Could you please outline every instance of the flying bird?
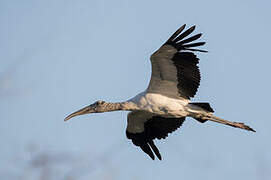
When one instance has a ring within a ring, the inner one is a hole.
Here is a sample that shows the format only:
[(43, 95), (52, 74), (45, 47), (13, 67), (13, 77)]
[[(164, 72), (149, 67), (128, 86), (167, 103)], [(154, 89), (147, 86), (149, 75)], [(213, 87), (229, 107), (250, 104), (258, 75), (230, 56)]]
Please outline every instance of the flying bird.
[(194, 52), (208, 52), (197, 48), (205, 44), (205, 42), (193, 42), (199, 39), (202, 35), (201, 33), (188, 37), (195, 29), (195, 25), (185, 30), (186, 25), (183, 25), (155, 52), (151, 55), (150, 59), (152, 67), (152, 72), (149, 84), (145, 91), (126, 101), (122, 102), (112, 103), (99, 100), (94, 103), (79, 110), (67, 116), (64, 121), (66, 121), (73, 117), (80, 115), (94, 113), (99, 113), (111, 111), (120, 111), (118, 110), (128, 111), (126, 135), (128, 139), (131, 139), (133, 144), (139, 147), (154, 160), (156, 155), (159, 160), (163, 159), (157, 147), (154, 143), (154, 139), (164, 139), (171, 133), (179, 128), (184, 122), (186, 117), (191, 117), (201, 123), (205, 123), (207, 121), (211, 121), (255, 132), (252, 128), (243, 123), (227, 121), (214, 115), (214, 111), (208, 102), (191, 102), (190, 98), (194, 97), (200, 84), (201, 77), (198, 65), (199, 60)]

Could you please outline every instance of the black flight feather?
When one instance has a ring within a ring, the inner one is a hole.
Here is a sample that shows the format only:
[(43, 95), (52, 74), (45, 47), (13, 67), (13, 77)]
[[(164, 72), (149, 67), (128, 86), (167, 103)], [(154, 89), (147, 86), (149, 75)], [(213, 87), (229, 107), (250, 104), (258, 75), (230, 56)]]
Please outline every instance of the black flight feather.
[(150, 141), (149, 144), (152, 149), (160, 161), (161, 159), (162, 161), (162, 158), (158, 148), (156, 146), (153, 141)]
[(202, 35), (201, 33), (198, 34), (184, 40), (179, 42), (181, 44), (183, 44), (191, 42), (200, 38)]
[(149, 145), (150, 144), (145, 143), (143, 144), (141, 144), (140, 147), (143, 151), (151, 157), (151, 159), (153, 159), (154, 161), (155, 157)]
[(183, 50), (194, 51), (195, 51), (207, 53), (209, 51), (197, 49), (186, 48)]
[[(159, 160), (162, 160), (162, 158), (158, 148), (156, 146), (153, 141), (155, 139), (164, 139), (169, 135), (167, 134), (171, 133), (179, 128), (183, 123), (186, 117), (182, 118), (167, 118), (159, 116), (153, 116), (152, 118), (147, 120), (144, 124), (144, 131), (140, 133), (133, 133), (126, 130), (126, 135), (128, 139), (131, 139), (134, 145), (138, 146), (153, 159), (154, 159), (153, 151), (155, 153)], [(151, 150), (152, 148), (153, 152)]]
[(176, 46), (181, 45), (183, 48), (192, 47), (201, 46), (205, 44), (205, 42), (196, 42), (198, 43), (186, 44), (182, 45), (180, 44), (176, 44), (178, 45)]
[(181, 40), (185, 37), (192, 33), (195, 29), (195, 26), (193, 26), (191, 27), (181, 34), (175, 39), (174, 38), (173, 43), (176, 43)]
[(167, 40), (165, 44), (170, 45), (171, 45), (177, 49), (178, 51), (185, 50), (191, 51), (208, 52), (204, 50), (194, 49), (189, 47), (194, 47), (201, 46), (205, 44), (205, 42), (201, 42), (189, 44), (186, 44), (194, 41), (200, 38), (202, 34), (200, 33), (186, 39), (183, 39), (192, 33), (195, 29), (195, 26), (193, 26), (188, 29), (182, 33), (180, 33), (184, 30), (185, 26), (186, 25), (183, 25)]
[(179, 28), (167, 41), (168, 42), (170, 42), (174, 40), (184, 29), (186, 25), (185, 23), (184, 25)]

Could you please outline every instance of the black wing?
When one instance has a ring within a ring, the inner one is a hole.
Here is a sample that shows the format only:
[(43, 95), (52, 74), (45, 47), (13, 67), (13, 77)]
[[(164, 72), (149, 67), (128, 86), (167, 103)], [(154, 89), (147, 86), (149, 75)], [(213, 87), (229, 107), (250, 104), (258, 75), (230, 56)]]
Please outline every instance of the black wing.
[(195, 26), (193, 26), (187, 30), (181, 33), (184, 29), (186, 25), (184, 25), (176, 31), (166, 42), (163, 46), (156, 51), (151, 57), (152, 69), (152, 74), (150, 83), (148, 88), (148, 92), (164, 94), (164, 95), (181, 97), (187, 99), (194, 96), (196, 93), (200, 83), (200, 72), (198, 66), (199, 60), (193, 52), (195, 51), (206, 52), (206, 51), (198, 49), (194, 49), (194, 47), (202, 46), (206, 42), (202, 42), (190, 43), (200, 38), (202, 34), (197, 34), (189, 38), (184, 39), (195, 30)]
[(162, 158), (160, 153), (158, 149), (155, 145), (153, 141), (155, 138), (160, 139), (164, 139), (169, 135), (167, 134), (171, 133), (180, 127), (183, 123), (185, 119), (185, 117), (181, 118), (167, 118), (159, 116), (145, 116), (145, 120), (142, 114), (143, 113), (139, 111), (137, 112), (132, 112), (128, 114), (128, 124), (126, 132), (127, 139), (131, 139), (134, 145), (138, 146), (154, 160), (154, 156), (153, 152), (155, 153), (157, 157), (161, 160)]

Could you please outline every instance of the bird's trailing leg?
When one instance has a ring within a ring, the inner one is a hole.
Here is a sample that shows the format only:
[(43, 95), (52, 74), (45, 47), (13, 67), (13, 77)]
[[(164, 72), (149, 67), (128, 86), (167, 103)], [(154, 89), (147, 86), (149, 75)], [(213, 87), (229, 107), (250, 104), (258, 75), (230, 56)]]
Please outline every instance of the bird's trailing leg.
[(239, 122), (233, 122), (225, 120), (221, 118), (217, 117), (213, 115), (206, 115), (208, 116), (201, 117), (201, 119), (206, 120), (207, 120), (223, 124), (231, 126), (237, 128), (244, 129), (250, 131), (256, 132), (255, 130), (248, 126), (243, 123)]

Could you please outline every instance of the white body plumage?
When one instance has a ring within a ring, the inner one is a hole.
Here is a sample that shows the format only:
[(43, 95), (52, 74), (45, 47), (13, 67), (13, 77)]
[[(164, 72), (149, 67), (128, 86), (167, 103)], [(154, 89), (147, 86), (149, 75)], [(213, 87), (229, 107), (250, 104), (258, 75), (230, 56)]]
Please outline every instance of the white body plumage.
[(184, 117), (188, 116), (186, 105), (191, 101), (187, 99), (178, 99), (165, 96), (165, 95), (153, 93), (148, 93), (147, 91), (143, 91), (145, 92), (140, 93), (134, 97), (127, 101), (133, 103), (142, 111), (144, 111), (155, 114), (160, 115), (164, 117)]

